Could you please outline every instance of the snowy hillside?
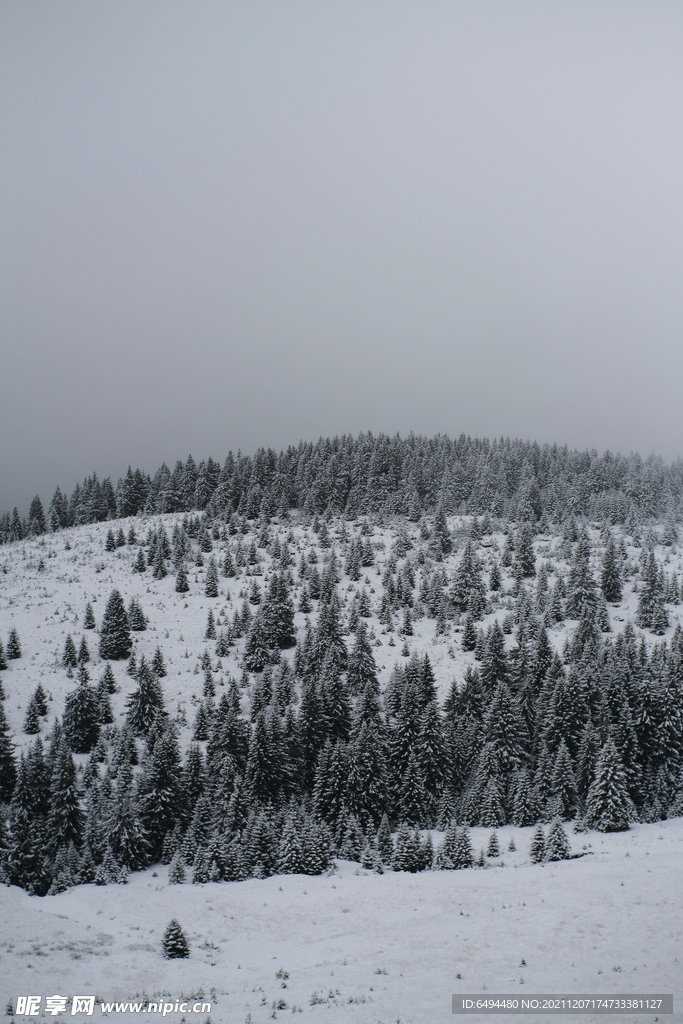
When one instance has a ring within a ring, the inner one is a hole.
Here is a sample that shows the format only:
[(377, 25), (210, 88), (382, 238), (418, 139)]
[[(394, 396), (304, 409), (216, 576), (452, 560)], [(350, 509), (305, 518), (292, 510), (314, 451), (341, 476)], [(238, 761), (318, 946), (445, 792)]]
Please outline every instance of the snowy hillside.
[[(0, 967), (6, 1001), (24, 992), (96, 991), (99, 1000), (200, 992), (212, 1003), (211, 1020), (258, 1022), (296, 1010), (328, 1020), (429, 1021), (449, 1016), (451, 991), (679, 992), (680, 904), (682, 699), (681, 556), (672, 522), (637, 529), (568, 520), (562, 528), (443, 513), (431, 517), (354, 519), (297, 514), (254, 520), (173, 514), (82, 525), (6, 544), (0, 550), (0, 634), (4, 641), (2, 870), (6, 881)], [(190, 959), (165, 961), (160, 941), (171, 918), (178, 918), (190, 945)], [(531, 854), (540, 821), (547, 846)]]

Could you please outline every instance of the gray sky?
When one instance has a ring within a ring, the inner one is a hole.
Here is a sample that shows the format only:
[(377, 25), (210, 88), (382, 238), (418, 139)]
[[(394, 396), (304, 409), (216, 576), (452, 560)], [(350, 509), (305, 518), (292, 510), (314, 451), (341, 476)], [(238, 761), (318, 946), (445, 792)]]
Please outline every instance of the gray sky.
[(683, 59), (683, 6), (678, 2), (424, 2), (143, 2), (55, 3), (4, 0), (0, 8), (0, 510), (72, 485), (93, 469), (116, 479), (130, 463), (153, 471), (163, 459), (206, 456), (360, 430), (519, 436), (612, 450), (683, 454)]

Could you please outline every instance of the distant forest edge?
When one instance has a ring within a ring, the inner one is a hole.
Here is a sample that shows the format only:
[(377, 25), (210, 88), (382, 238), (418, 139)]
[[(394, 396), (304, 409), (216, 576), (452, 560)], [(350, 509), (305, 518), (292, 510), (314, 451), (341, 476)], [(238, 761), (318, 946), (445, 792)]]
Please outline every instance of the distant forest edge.
[(211, 458), (197, 464), (191, 456), (171, 470), (164, 462), (153, 476), (131, 467), (115, 487), (109, 478), (100, 481), (95, 473), (76, 486), (69, 498), (58, 486), (46, 508), (39, 495), (33, 499), (27, 519), (22, 519), (17, 508), (0, 518), (0, 542), (6, 542), (56, 529), (137, 515), (198, 511), (217, 517), (236, 513), (249, 519), (274, 516), (292, 510), (321, 514), (404, 516), (414, 521), (441, 506), (447, 514), (486, 514), (529, 522), (562, 522), (572, 515), (634, 527), (645, 518), (680, 520), (683, 494), (683, 459), (666, 466), (660, 457), (572, 451), (568, 447), (504, 438), (492, 441), (462, 435), (455, 441), (442, 434), (431, 438), (363, 434), (301, 442), (282, 451), (261, 448), (252, 456), (229, 453), (222, 466)]

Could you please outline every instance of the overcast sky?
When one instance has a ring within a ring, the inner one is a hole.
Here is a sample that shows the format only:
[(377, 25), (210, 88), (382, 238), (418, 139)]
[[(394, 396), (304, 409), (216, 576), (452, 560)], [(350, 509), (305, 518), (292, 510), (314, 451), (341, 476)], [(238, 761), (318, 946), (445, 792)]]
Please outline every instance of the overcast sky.
[(4, 0), (0, 7), (0, 510), (73, 484), (93, 470), (116, 479), (130, 463), (153, 471), (162, 460), (212, 455), (360, 430), (514, 436), (674, 458), (683, 453), (683, 11), (681, 2), (412, 2), (139, 2), (59, 3)]

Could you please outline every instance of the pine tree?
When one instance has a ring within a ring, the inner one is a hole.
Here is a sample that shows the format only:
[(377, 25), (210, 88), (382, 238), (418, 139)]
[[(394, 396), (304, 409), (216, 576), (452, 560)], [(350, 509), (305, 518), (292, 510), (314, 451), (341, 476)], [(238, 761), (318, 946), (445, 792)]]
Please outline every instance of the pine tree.
[(472, 542), (468, 540), (456, 572), (451, 594), (453, 602), (458, 611), (464, 612), (468, 610), (474, 619), (480, 618), (484, 607), (484, 596), (485, 590), (482, 575), (482, 567), (475, 554)]
[(529, 826), (536, 822), (538, 815), (538, 810), (528, 771), (523, 769), (517, 773), (514, 793), (512, 819), (513, 824), (519, 827)]
[(162, 648), (158, 645), (155, 650), (151, 665), (152, 670), (158, 678), (162, 678), (167, 675), (167, 671), (163, 654)]
[(545, 858), (549, 861), (554, 861), (568, 859), (570, 852), (570, 845), (565, 831), (559, 818), (556, 818), (552, 823), (549, 829), (545, 849)]
[(463, 629), (461, 642), (463, 650), (469, 652), (474, 650), (477, 644), (477, 631), (471, 616), (467, 614)]
[(166, 959), (189, 958), (189, 945), (180, 925), (177, 920), (172, 919), (164, 933), (162, 945), (163, 954)]
[(533, 546), (533, 534), (531, 528), (528, 524), (523, 524), (518, 531), (515, 542), (516, 568), (521, 578), (530, 577), (535, 575), (535, 556)]
[(17, 778), (16, 766), (6, 718), (4, 710), (4, 703), (0, 700), (0, 802), (8, 803), (12, 797)]
[(128, 613), (128, 617), (130, 629), (137, 632), (141, 632), (146, 630), (148, 624), (147, 619), (137, 598), (132, 598), (129, 604)]
[(170, 864), (168, 876), (168, 884), (181, 884), (185, 882), (186, 878), (186, 873), (181, 854), (178, 852), (174, 855)]
[(71, 754), (63, 740), (56, 749), (50, 784), (50, 803), (47, 821), (47, 847), (53, 857), (59, 848), (66, 848), (72, 840), (76, 846), (80, 846), (83, 828), (84, 816), (80, 804), (77, 786), (76, 767)]
[(494, 829), (489, 838), (486, 854), (488, 858), (495, 858), (500, 856), (500, 846), (497, 833)]
[(390, 865), (393, 857), (393, 844), (389, 822), (385, 812), (382, 817), (376, 837), (376, 843), (377, 849), (382, 861), (386, 865)]
[(100, 632), (99, 652), (101, 657), (106, 660), (115, 660), (126, 657), (130, 652), (132, 645), (129, 628), (128, 618), (122, 597), (118, 590), (114, 590), (109, 597), (101, 625)]
[(201, 702), (198, 707), (193, 733), (193, 740), (198, 741), (208, 740), (210, 735), (211, 725), (211, 717), (205, 702)]
[(278, 871), (285, 874), (302, 873), (304, 865), (304, 855), (300, 824), (295, 815), (290, 814), (285, 821), (281, 839), (279, 843), (277, 865)]
[(0, 638), (0, 671), (8, 668), (4, 646)]
[(133, 571), (137, 573), (144, 573), (147, 567), (147, 563), (143, 549), (140, 547), (137, 554), (133, 567)]
[(481, 675), (483, 685), (491, 693), (495, 692), (497, 685), (508, 682), (509, 670), (505, 646), (505, 638), (500, 623), (496, 620), (491, 627), (488, 633), (483, 653)]
[(610, 535), (603, 557), (601, 572), (601, 588), (606, 602), (615, 603), (621, 601), (622, 591), (622, 585), (620, 561), (614, 538)]
[(545, 835), (542, 827), (539, 823), (533, 835), (530, 850), (530, 855), (532, 863), (541, 863), (545, 860), (546, 846)]
[(357, 695), (362, 694), (368, 684), (378, 691), (377, 669), (372, 649), (368, 635), (367, 626), (363, 620), (359, 620), (356, 631), (355, 642), (348, 658), (347, 673), (347, 680), (352, 694)]
[(145, 831), (150, 850), (150, 859), (154, 860), (160, 856), (166, 835), (173, 832), (179, 822), (186, 818), (186, 800), (180, 751), (173, 727), (159, 723), (147, 743), (137, 787), (137, 796), (140, 821)]
[(397, 832), (392, 863), (394, 871), (405, 871), (413, 873), (421, 870), (422, 865), (421, 861), (419, 833), (411, 829), (408, 824), (400, 824)]
[(451, 871), (455, 869), (454, 856), (454, 850), (456, 843), (456, 839), (458, 827), (453, 821), (446, 829), (443, 841), (437, 850), (434, 862), (434, 866), (443, 871)]
[(639, 626), (652, 629), (658, 635), (664, 632), (668, 623), (668, 619), (663, 604), (663, 591), (659, 569), (654, 552), (651, 548), (644, 552), (641, 560), (639, 600), (636, 621)]
[(244, 648), (244, 665), (250, 672), (261, 672), (270, 661), (270, 651), (268, 645), (268, 637), (262, 615), (260, 611), (255, 617)]
[(83, 625), (84, 629), (91, 630), (96, 629), (96, 623), (92, 606), (92, 605), (89, 601), (86, 606)]
[(218, 579), (218, 572), (215, 558), (211, 557), (205, 580), (205, 596), (211, 598), (215, 598), (219, 596)]
[(10, 833), (7, 851), (4, 860), (4, 867), (9, 884), (18, 886), (35, 895), (43, 895), (47, 892), (49, 884), (48, 870), (42, 852), (42, 845), (35, 826), (29, 813), (22, 809), (10, 814)]
[(610, 737), (603, 747), (596, 766), (594, 779), (588, 792), (586, 810), (586, 822), (589, 826), (604, 832), (627, 830), (634, 811), (628, 791), (626, 772), (614, 742)]
[(90, 661), (90, 654), (86, 638), (83, 636), (80, 643), (77, 659), (78, 665), (83, 665)]
[(153, 571), (153, 578), (159, 580), (165, 578), (168, 572), (162, 544), (158, 543), (154, 554)]
[(23, 730), (26, 735), (36, 735), (40, 730), (40, 716), (34, 695), (30, 700), (27, 709), (24, 721)]
[(107, 694), (113, 694), (117, 692), (116, 680), (110, 664), (108, 662), (100, 679), (100, 685)]
[(557, 750), (550, 787), (550, 795), (554, 813), (562, 820), (569, 820), (575, 816), (577, 809), (577, 788), (572, 760), (564, 740), (562, 740)]
[(500, 785), (496, 777), (490, 777), (483, 791), (478, 816), (480, 825), (484, 827), (494, 827), (505, 824), (506, 817)]
[(32, 500), (29, 511), (28, 522), (28, 531), (30, 535), (35, 536), (41, 535), (45, 533), (47, 529), (46, 520), (42, 503), (40, 498), (37, 494)]
[(187, 593), (190, 589), (186, 570), (183, 564), (179, 564), (176, 575), (175, 590), (178, 593)]
[(127, 719), (135, 735), (140, 736), (147, 735), (157, 716), (165, 714), (163, 695), (157, 676), (152, 669), (146, 662), (143, 656), (138, 674), (138, 687), (127, 699), (128, 714)]
[(116, 550), (116, 542), (114, 534), (112, 529), (109, 529), (106, 536), (105, 547), (106, 552), (112, 552)]
[(346, 744), (341, 741), (334, 744), (328, 739), (320, 752), (316, 768), (313, 789), (313, 802), (317, 814), (331, 825), (337, 824), (346, 810), (348, 783), (348, 752)]
[(596, 603), (595, 585), (590, 567), (590, 545), (585, 532), (579, 539), (574, 553), (570, 570), (568, 587), (569, 591), (566, 612), (568, 617), (580, 619), (588, 612), (592, 611)]
[(100, 725), (113, 724), (114, 718), (109, 693), (108, 684), (103, 675), (98, 683), (96, 690), (96, 694), (98, 705), (98, 721)]
[(473, 861), (473, 854), (469, 830), (464, 826), (457, 830), (452, 851), (452, 856), (453, 864), (455, 869), (460, 869), (471, 868)]
[(79, 680), (75, 689), (67, 695), (63, 717), (64, 734), (71, 750), (77, 753), (88, 753), (96, 744), (99, 736), (100, 704), (96, 690), (89, 683), (87, 671), (82, 665), (82, 670), (79, 674)]
[(21, 658), (22, 651), (18, 633), (14, 626), (10, 631), (7, 646), (7, 658), (10, 660), (15, 660)]

